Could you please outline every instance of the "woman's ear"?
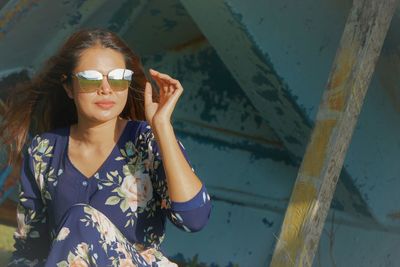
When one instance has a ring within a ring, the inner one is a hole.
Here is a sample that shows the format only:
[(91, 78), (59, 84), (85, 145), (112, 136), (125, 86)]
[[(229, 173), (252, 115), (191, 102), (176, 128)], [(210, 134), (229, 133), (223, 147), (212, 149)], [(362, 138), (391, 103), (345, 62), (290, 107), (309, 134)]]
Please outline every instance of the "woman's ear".
[(73, 99), (73, 96), (72, 89), (69, 85), (68, 87), (67, 80), (67, 76), (64, 74), (63, 74), (61, 79), (62, 85), (67, 94), (69, 98)]
[(71, 88), (70, 88), (65, 84), (67, 83), (63, 83), (64, 90), (65, 90), (69, 98), (73, 99), (73, 96)]

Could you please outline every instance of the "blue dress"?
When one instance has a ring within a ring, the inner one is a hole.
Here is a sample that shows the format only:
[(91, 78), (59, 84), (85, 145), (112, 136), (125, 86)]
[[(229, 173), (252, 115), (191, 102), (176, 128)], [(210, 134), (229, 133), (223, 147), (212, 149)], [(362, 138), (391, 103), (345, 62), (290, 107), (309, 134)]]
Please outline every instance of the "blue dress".
[[(146, 121), (130, 120), (126, 125), (117, 143), (108, 157), (94, 175), (88, 178), (77, 169), (68, 158), (69, 127), (59, 128), (33, 137), (24, 157), (21, 173), (19, 201), (17, 211), (18, 228), (14, 234), (15, 249), (8, 266), (178, 266), (165, 256), (160, 246), (165, 236), (166, 217), (178, 228), (187, 232), (197, 232), (205, 226), (209, 218), (211, 210), (211, 202), (204, 183), (196, 196), (185, 202), (174, 202), (169, 199), (166, 178), (158, 145), (151, 128)], [(181, 141), (177, 139), (179, 146), (190, 166), (189, 160)]]

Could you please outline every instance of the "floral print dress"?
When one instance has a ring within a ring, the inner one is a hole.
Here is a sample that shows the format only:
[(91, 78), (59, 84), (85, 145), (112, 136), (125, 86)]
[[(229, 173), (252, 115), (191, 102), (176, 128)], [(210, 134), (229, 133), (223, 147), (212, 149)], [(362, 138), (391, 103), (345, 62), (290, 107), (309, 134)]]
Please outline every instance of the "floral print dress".
[[(19, 201), (17, 211), (18, 228), (14, 234), (15, 249), (8, 266), (178, 266), (165, 257), (160, 246), (164, 238), (167, 218), (178, 228), (187, 232), (196, 232), (203, 228), (208, 221), (211, 210), (210, 198), (204, 184), (199, 192), (191, 199), (185, 202), (174, 202), (169, 199), (167, 183), (159, 148), (151, 128), (146, 121), (130, 120), (126, 125), (117, 143), (108, 157), (92, 177), (86, 177), (70, 161), (67, 154), (70, 127), (60, 128), (33, 137), (25, 155), (21, 173)], [(177, 139), (182, 152), (191, 166), (181, 141)]]

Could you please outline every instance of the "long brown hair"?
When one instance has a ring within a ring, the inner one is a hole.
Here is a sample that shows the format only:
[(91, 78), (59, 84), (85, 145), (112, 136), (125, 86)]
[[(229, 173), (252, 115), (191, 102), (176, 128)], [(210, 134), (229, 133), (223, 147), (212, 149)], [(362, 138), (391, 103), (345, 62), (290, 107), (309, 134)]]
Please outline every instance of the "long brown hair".
[[(140, 120), (145, 120), (144, 109), (144, 88), (147, 80), (140, 59), (118, 35), (108, 30), (97, 28), (81, 29), (72, 34), (54, 55), (47, 60), (40, 71), (29, 81), (18, 84), (13, 88), (2, 110), (2, 119), (0, 127), (0, 136), (2, 143), (7, 150), (8, 158), (7, 164), (12, 166), (14, 170), (14, 175), (19, 171), (23, 150), (27, 142), (28, 132), (31, 136), (60, 127), (65, 127), (77, 122), (77, 114), (74, 102), (67, 95), (62, 85), (64, 82), (68, 84), (72, 83), (70, 74), (76, 66), (82, 51), (96, 45), (100, 45), (105, 48), (110, 48), (119, 52), (124, 56), (126, 67), (134, 71), (133, 79), (129, 88), (127, 102), (120, 116), (125, 119)], [(158, 92), (153, 88), (154, 100), (158, 102), (159, 98)], [(65, 81), (61, 79), (64, 75), (68, 77)]]

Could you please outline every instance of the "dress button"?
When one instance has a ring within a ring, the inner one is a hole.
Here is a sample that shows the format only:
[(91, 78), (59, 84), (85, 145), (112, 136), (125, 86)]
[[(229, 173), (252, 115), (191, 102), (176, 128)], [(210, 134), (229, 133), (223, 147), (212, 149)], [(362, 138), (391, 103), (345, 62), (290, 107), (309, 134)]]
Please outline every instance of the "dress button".
[(83, 181), (82, 184), (83, 186), (87, 186), (88, 182), (87, 184), (87, 181)]

